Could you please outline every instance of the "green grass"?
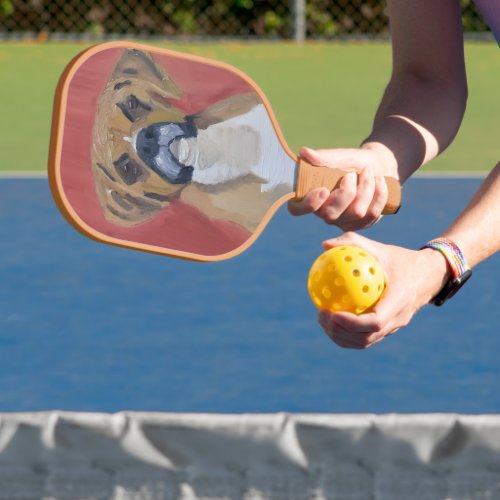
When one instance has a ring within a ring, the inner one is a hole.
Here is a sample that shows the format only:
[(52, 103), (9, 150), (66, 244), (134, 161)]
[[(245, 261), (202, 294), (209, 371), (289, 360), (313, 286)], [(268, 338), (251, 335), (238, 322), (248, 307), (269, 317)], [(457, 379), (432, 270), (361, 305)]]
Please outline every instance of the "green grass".
[[(302, 45), (281, 43), (168, 44), (168, 47), (219, 59), (239, 67), (253, 78), (265, 92), (271, 103), (288, 144), (296, 151), (302, 144), (314, 147), (349, 147), (358, 145), (370, 130), (372, 118), (390, 73), (391, 65), (389, 43), (309, 43)], [(0, 45), (0, 87), (4, 93), (0, 127), (1, 171), (40, 171), (46, 169), (53, 95), (57, 80), (65, 65), (74, 55), (85, 48), (86, 44), (69, 44), (4, 43)], [(470, 93), (468, 109), (462, 128), (453, 145), (439, 158), (425, 168), (437, 170), (488, 170), (498, 159), (498, 148), (496, 141), (500, 127), (496, 86), (500, 78), (500, 65), (497, 46), (492, 43), (468, 43), (466, 49)]]

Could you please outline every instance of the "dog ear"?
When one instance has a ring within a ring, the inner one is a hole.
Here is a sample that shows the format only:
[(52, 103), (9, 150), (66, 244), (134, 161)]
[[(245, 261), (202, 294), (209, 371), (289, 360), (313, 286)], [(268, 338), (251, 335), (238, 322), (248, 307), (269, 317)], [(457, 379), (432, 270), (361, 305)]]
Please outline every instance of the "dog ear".
[(169, 96), (177, 99), (182, 97), (182, 91), (168, 75), (163, 68), (156, 63), (149, 54), (143, 51), (135, 49), (126, 49), (123, 53), (116, 65), (110, 79), (111, 81), (115, 81), (115, 90), (117, 90), (122, 86), (126, 86), (130, 84), (131, 80), (139, 79), (143, 82), (148, 82), (159, 87)]
[(94, 183), (101, 207), (106, 218), (120, 226), (134, 226), (150, 219), (173, 199), (184, 186), (170, 184), (142, 163), (135, 150), (132, 137), (141, 129), (156, 121), (181, 121), (184, 117), (183, 112), (170, 104), (169, 99), (181, 97), (181, 92), (162, 67), (154, 61), (150, 55), (143, 51), (128, 49), (121, 54), (99, 99), (93, 129), (91, 158)]
[(233, 95), (228, 98), (221, 100), (213, 104), (194, 116), (193, 119), (198, 129), (206, 129), (211, 125), (225, 121), (248, 112), (256, 106), (263, 103), (257, 93), (253, 92), (248, 92), (250, 93)]

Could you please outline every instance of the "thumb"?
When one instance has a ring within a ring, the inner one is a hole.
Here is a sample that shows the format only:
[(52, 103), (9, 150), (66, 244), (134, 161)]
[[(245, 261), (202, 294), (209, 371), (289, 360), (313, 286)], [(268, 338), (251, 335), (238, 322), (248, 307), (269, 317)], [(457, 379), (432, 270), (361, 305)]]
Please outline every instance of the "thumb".
[(370, 251), (370, 245), (371, 241), (367, 238), (354, 232), (350, 231), (344, 233), (339, 236), (327, 240), (322, 243), (322, 246), (327, 250), (334, 247), (338, 246), (347, 245), (352, 245), (359, 246), (366, 249), (366, 250)]
[(300, 157), (308, 161), (312, 164), (318, 166), (325, 166), (325, 160), (327, 160), (327, 155), (324, 154), (324, 150), (317, 150), (310, 148), (306, 147), (302, 147), (299, 152)]
[(299, 152), (300, 156), (314, 165), (358, 170), (359, 168), (364, 162), (363, 152), (355, 149), (346, 149), (342, 148), (332, 149), (321, 149), (317, 150), (306, 147), (302, 147)]

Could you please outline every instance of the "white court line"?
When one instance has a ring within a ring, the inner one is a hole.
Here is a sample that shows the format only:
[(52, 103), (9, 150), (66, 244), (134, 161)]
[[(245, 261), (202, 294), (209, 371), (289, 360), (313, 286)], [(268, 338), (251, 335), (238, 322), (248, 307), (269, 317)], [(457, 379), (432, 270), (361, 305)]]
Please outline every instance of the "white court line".
[(32, 179), (47, 178), (47, 172), (45, 171), (0, 171), (0, 179)]
[(413, 178), (434, 179), (467, 178), (484, 178), (488, 175), (489, 171), (424, 171), (422, 172), (417, 172), (412, 176)]

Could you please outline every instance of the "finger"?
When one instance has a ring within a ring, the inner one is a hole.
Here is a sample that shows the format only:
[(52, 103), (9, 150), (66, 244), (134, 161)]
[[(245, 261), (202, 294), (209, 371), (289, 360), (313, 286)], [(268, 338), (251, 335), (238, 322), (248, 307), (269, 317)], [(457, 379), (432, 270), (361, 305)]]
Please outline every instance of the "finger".
[(299, 155), (314, 165), (322, 166), (326, 166), (338, 168), (345, 168), (357, 170), (365, 167), (368, 163), (369, 156), (366, 151), (350, 148), (320, 149), (313, 149), (306, 147), (302, 147), (299, 152)]
[(334, 224), (341, 215), (349, 206), (356, 197), (357, 189), (357, 174), (353, 172), (348, 172), (342, 179), (338, 188), (334, 190), (318, 211), (315, 213), (329, 224)]
[(374, 189), (371, 202), (364, 217), (357, 219), (353, 219), (349, 222), (344, 222), (343, 218), (339, 220), (339, 226), (346, 231), (353, 231), (367, 228), (372, 226), (379, 222), (383, 215), (382, 213), (387, 203), (389, 192), (384, 176), (378, 176), (374, 178)]
[(374, 197), (375, 189), (375, 178), (371, 168), (366, 168), (361, 170), (358, 177), (356, 196), (351, 204), (346, 210), (343, 215), (347, 222), (349, 222), (349, 218), (356, 220), (362, 220), (366, 215)]
[(370, 210), (372, 206), (376, 191), (376, 179), (370, 166), (360, 171), (356, 191), (356, 196), (352, 202), (336, 220), (335, 224), (345, 231), (362, 229), (370, 226), (374, 224), (378, 218), (380, 214), (372, 214)]
[(394, 311), (394, 305), (399, 303), (398, 297), (394, 298), (389, 294), (384, 293), (372, 312), (356, 315), (346, 312), (339, 312), (335, 314), (334, 322), (336, 331), (340, 332), (345, 331), (362, 337), (364, 342), (368, 344), (383, 338), (389, 334), (393, 333), (403, 326), (402, 319), (398, 313)]
[[(318, 316), (318, 321), (330, 339), (340, 346), (345, 348), (366, 349), (380, 342), (387, 336), (396, 332), (399, 328), (390, 327), (387, 331), (373, 331), (370, 329), (367, 331), (362, 331), (352, 330), (345, 327), (345, 322), (342, 321), (342, 317), (346, 318), (350, 318), (354, 320), (363, 320), (363, 316), (367, 316), (368, 314), (356, 316), (351, 313), (331, 313), (328, 311), (321, 311)], [(372, 320), (369, 318), (367, 324), (370, 325)], [(346, 323), (350, 326), (352, 326), (352, 323)], [(363, 321), (358, 321), (361, 325)]]
[(324, 150), (317, 150), (306, 147), (302, 147), (299, 152), (299, 156), (307, 161), (313, 165), (324, 166), (328, 165), (328, 156), (326, 155)]
[(383, 209), (384, 209), (388, 199), (389, 194), (387, 185), (385, 180), (383, 176), (376, 176), (375, 179), (374, 191), (372, 201), (367, 211), (367, 218), (369, 218), (375, 223), (381, 218)]
[(318, 317), (318, 321), (323, 328), (325, 332), (334, 342), (342, 347), (360, 349), (366, 348), (374, 339), (367, 339), (370, 335), (369, 333), (365, 334), (354, 333), (345, 329), (337, 323), (335, 320), (337, 313), (331, 313), (328, 311), (321, 311)]
[[(372, 178), (373, 184), (373, 191), (365, 191), (363, 202), (369, 201), (369, 204), (363, 217), (353, 218), (350, 222), (348, 221), (344, 222), (344, 217), (339, 221), (341, 225), (340, 227), (345, 230), (355, 230), (364, 229), (372, 226), (378, 222), (383, 216), (383, 211), (387, 203), (389, 196), (389, 192), (385, 178), (382, 176), (377, 176)], [(360, 206), (356, 200), (353, 205), (356, 205), (353, 212), (362, 215), (365, 206), (360, 204)], [(351, 207), (346, 211), (346, 215), (351, 209)], [(371, 201), (369, 198), (371, 195)]]
[(384, 321), (374, 312), (357, 315), (347, 312), (336, 312), (334, 322), (337, 328), (357, 335), (369, 335), (381, 332), (384, 326)]
[(344, 222), (344, 218), (339, 218), (336, 224), (341, 230), (346, 231), (356, 231), (366, 229), (376, 224), (383, 216), (375, 217), (367, 216), (361, 219), (354, 219), (349, 222)]
[(304, 215), (309, 213), (316, 212), (323, 205), (330, 195), (330, 191), (326, 188), (319, 188), (310, 192), (306, 197), (299, 201), (293, 200), (288, 201), (288, 209), (290, 214), (296, 216)]
[(328, 337), (336, 344), (343, 348), (356, 349), (361, 349), (363, 348), (360, 344), (358, 339), (353, 338), (350, 336), (337, 331), (330, 326), (323, 326), (323, 329)]
[(348, 341), (338, 338), (335, 337), (327, 333), (328, 337), (337, 345), (340, 347), (348, 349), (353, 349), (360, 350), (364, 348), (360, 346), (353, 342)]
[(385, 336), (392, 334), (396, 329), (391, 333), (377, 332), (356, 332), (348, 331), (334, 321), (333, 320), (331, 328), (329, 331), (329, 336), (349, 345), (354, 346), (358, 349), (366, 349), (378, 343), (385, 338)]
[(368, 348), (384, 339), (383, 335), (354, 334), (341, 330), (325, 330), (328, 336), (337, 344), (343, 347), (357, 349), (364, 349)]
[(332, 248), (336, 246), (347, 245), (355, 245), (360, 246), (370, 251), (369, 249), (370, 245), (370, 241), (367, 238), (352, 231), (348, 231), (340, 236), (326, 240), (322, 244), (325, 249)]

